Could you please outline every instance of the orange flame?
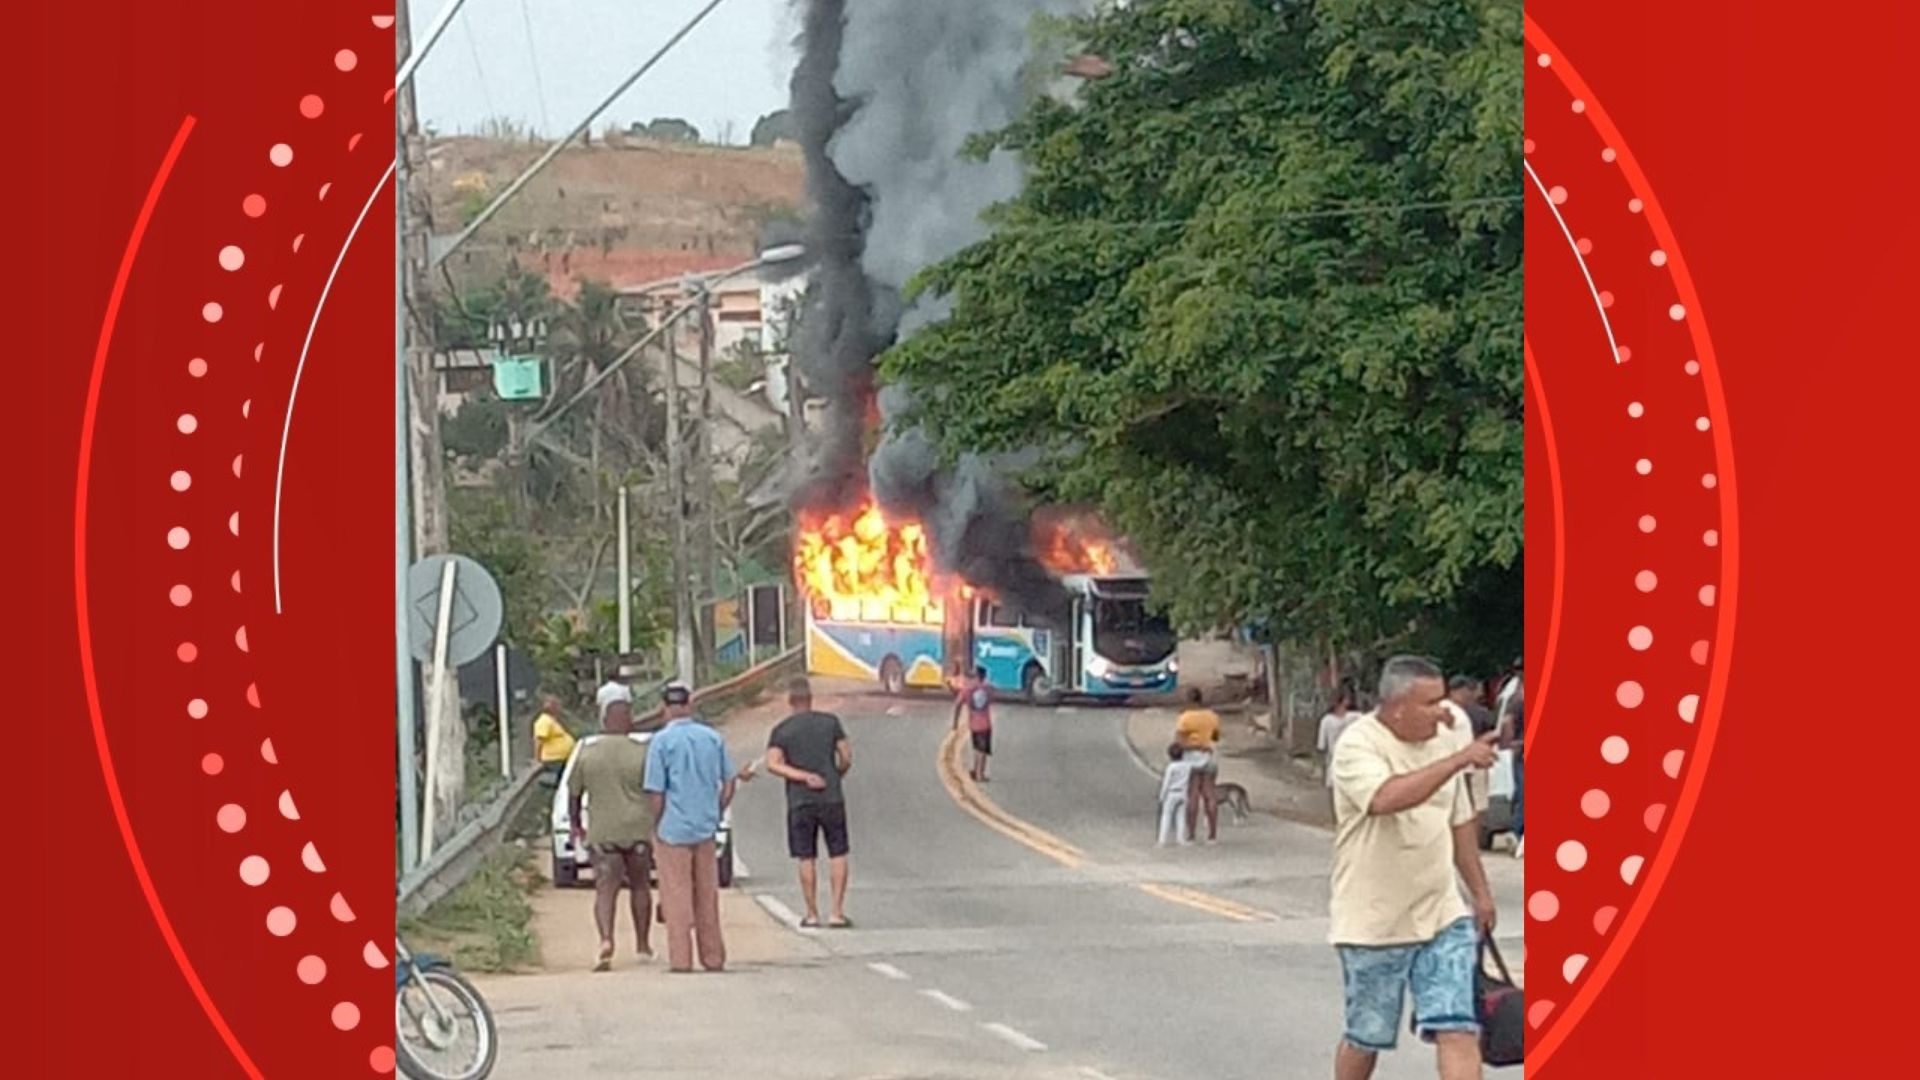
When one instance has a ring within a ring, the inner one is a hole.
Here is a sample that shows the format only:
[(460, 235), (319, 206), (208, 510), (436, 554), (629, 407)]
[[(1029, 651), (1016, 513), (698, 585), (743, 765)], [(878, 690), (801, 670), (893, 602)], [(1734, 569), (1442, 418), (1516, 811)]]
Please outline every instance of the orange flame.
[(924, 528), (917, 522), (889, 522), (879, 508), (869, 503), (852, 514), (802, 514), (795, 561), (796, 577), (812, 603), (815, 617), (844, 621), (870, 621), (940, 625), (944, 622), (944, 611)]
[(1036, 516), (1034, 524), (1034, 546), (1043, 565), (1058, 574), (1087, 574), (1110, 576), (1120, 572), (1122, 556), (1118, 543), (1098, 520), (1089, 515), (1065, 513), (1044, 513)]

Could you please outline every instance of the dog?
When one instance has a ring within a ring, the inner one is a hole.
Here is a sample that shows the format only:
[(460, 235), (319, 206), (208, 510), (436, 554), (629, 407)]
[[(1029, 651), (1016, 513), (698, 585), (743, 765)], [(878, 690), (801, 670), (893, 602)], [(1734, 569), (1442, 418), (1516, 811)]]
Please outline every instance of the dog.
[(1249, 797), (1243, 785), (1230, 782), (1216, 782), (1215, 791), (1218, 803), (1221, 807), (1231, 812), (1233, 823), (1244, 824), (1250, 813)]

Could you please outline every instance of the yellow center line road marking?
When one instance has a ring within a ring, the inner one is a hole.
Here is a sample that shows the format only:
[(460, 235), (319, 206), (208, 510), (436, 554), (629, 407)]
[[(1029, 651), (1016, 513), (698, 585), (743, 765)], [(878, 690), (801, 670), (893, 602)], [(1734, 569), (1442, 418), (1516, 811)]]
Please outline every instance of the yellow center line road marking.
[(1140, 883), (1137, 887), (1143, 892), (1160, 899), (1240, 922), (1261, 922), (1276, 921), (1278, 917), (1272, 913), (1249, 907), (1228, 899), (1186, 887), (1156, 883)]
[[(1056, 836), (1005, 811), (984, 794), (963, 768), (964, 751), (960, 731), (956, 726), (942, 742), (936, 764), (941, 781), (955, 803), (987, 827), (1073, 870), (1092, 865), (1093, 861), (1084, 852)], [(1277, 921), (1277, 915), (1187, 887), (1155, 883), (1140, 883), (1137, 887), (1144, 893), (1165, 901), (1235, 921), (1247, 923)]]
[(956, 727), (943, 742), (937, 764), (942, 783), (957, 805), (988, 827), (1017, 842), (1070, 868), (1076, 869), (1088, 863), (1084, 853), (1056, 837), (1011, 816), (987, 799), (969, 777), (965, 776), (959, 767), (962, 752), (960, 734)]

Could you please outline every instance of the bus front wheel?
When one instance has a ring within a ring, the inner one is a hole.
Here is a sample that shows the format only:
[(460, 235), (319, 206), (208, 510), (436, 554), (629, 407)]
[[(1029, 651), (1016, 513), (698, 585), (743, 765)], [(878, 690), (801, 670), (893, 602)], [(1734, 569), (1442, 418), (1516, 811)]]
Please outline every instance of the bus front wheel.
[(1059, 700), (1059, 692), (1037, 664), (1031, 664), (1024, 670), (1022, 682), (1025, 699), (1030, 704), (1038, 706), (1052, 705)]
[(889, 656), (883, 661), (879, 673), (883, 691), (890, 695), (902, 695), (905, 690), (904, 668), (896, 657)]

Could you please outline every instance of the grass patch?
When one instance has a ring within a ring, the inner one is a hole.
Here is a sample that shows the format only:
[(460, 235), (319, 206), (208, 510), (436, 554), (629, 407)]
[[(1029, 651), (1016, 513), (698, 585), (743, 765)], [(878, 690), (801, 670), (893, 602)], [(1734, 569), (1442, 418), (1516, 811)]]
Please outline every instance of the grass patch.
[(471, 971), (502, 972), (526, 969), (538, 965), (540, 950), (532, 929), (533, 910), (529, 898), (541, 884), (530, 849), (509, 845), (489, 855), (474, 876), (419, 917), (400, 919), (399, 931), (413, 949), (449, 956), (458, 967)]

